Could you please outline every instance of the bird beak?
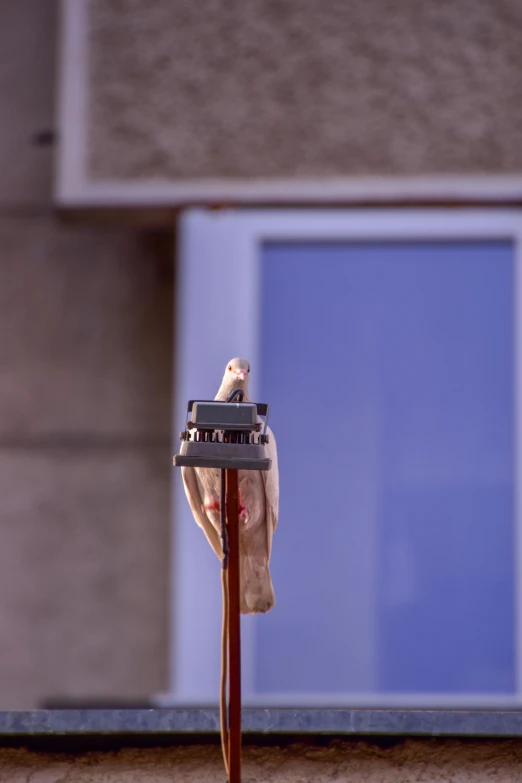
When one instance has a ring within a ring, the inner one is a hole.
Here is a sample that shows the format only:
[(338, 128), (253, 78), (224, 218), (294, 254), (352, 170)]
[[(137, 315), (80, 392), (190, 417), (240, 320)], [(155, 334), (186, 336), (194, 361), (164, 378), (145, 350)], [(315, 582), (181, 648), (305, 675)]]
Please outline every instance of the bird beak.
[(240, 370), (239, 370), (235, 373), (237, 377), (237, 378), (241, 380), (244, 380), (246, 376), (246, 374), (244, 371)]

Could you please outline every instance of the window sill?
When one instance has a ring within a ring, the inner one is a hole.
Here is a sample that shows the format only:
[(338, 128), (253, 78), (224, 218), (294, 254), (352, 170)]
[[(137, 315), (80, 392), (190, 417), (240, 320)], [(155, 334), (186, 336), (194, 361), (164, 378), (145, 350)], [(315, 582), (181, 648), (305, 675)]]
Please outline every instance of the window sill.
[[(407, 710), (349, 709), (289, 709), (283, 708), (245, 709), (243, 711), (243, 728), (245, 735), (326, 735), (346, 736), (489, 737), (522, 737), (522, 710), (433, 710), (411, 709)], [(217, 735), (219, 730), (219, 715), (217, 709), (129, 708), (108, 709), (92, 708), (69, 708), (26, 711), (0, 711), (0, 736), (5, 740), (10, 737), (113, 735), (178, 735), (182, 738), (200, 734)]]

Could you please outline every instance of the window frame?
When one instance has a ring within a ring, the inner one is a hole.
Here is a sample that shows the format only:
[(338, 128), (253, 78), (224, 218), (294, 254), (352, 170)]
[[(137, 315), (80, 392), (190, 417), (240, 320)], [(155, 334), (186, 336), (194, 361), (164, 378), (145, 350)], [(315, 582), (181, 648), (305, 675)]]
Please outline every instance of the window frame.
[[(522, 214), (519, 210), (418, 208), (405, 210), (393, 209), (272, 210), (238, 209), (217, 212), (201, 209), (187, 209), (179, 220), (174, 403), (174, 452), (185, 417), (188, 399), (209, 397), (216, 389), (225, 365), (231, 355), (247, 355), (254, 369), (258, 363), (260, 332), (260, 309), (259, 284), (261, 249), (264, 242), (293, 241), (350, 241), (505, 240), (513, 242), (515, 274), (515, 389), (522, 389)], [(172, 489), (172, 543), (170, 685), (167, 703), (194, 706), (215, 704), (218, 698), (219, 638), (221, 619), (221, 596), (219, 586), (219, 564), (194, 520), (184, 494), (179, 470), (174, 470)], [(516, 581), (515, 585), (516, 695), (414, 694), (256, 694), (253, 684), (255, 653), (255, 623), (263, 619), (242, 617), (243, 661), (243, 701), (246, 706), (314, 706), (449, 707), (512, 707), (522, 704), (522, 483), (516, 485)], [(519, 475), (522, 450), (522, 418), (518, 406), (515, 413), (515, 471)], [(257, 399), (257, 379), (254, 371), (251, 384), (252, 399)], [(234, 280), (242, 297), (235, 297), (230, 280)]]

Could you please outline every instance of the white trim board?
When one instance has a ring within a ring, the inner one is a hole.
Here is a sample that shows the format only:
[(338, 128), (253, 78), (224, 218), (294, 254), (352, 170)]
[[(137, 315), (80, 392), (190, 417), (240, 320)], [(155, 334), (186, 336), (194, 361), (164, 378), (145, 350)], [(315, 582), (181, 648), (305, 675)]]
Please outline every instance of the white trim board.
[(71, 208), (92, 207), (172, 207), (196, 204), (231, 202), (238, 205), (280, 205), (387, 203), (415, 202), (490, 203), (506, 204), (522, 202), (522, 175), (444, 175), (401, 177), (351, 177), (304, 179), (287, 179), (125, 180), (100, 180), (90, 178), (87, 169), (89, 110), (88, 60), (89, 0), (61, 0), (62, 15), (59, 78), (58, 122), (60, 142), (57, 151), (55, 199), (60, 206)]
[[(522, 216), (517, 210), (330, 210), (326, 211), (294, 210), (231, 210), (221, 214), (193, 208), (182, 215), (179, 230), (179, 275), (177, 289), (174, 418), (173, 449), (177, 450), (188, 399), (213, 397), (227, 360), (233, 355), (245, 355), (256, 367), (260, 337), (258, 283), (261, 242), (275, 240), (301, 241), (480, 240), (508, 239), (515, 243), (515, 355), (517, 388), (522, 389)], [(173, 518), (172, 547), (170, 691), (157, 699), (164, 705), (215, 705), (218, 696), (219, 664), (220, 605), (219, 564), (192, 517), (183, 489), (179, 470), (173, 470)], [(256, 694), (254, 685), (255, 625), (257, 618), (243, 618), (243, 702), (250, 706), (300, 706), (461, 707), (511, 707), (522, 704), (522, 479), (516, 497), (516, 584), (517, 695), (491, 694), (482, 698), (475, 695), (369, 694)], [(522, 415), (516, 415), (516, 473), (520, 475), (522, 448)], [(253, 374), (251, 396), (256, 400), (257, 378)], [(233, 306), (225, 306), (233, 295)], [(241, 297), (230, 293), (240, 289)]]

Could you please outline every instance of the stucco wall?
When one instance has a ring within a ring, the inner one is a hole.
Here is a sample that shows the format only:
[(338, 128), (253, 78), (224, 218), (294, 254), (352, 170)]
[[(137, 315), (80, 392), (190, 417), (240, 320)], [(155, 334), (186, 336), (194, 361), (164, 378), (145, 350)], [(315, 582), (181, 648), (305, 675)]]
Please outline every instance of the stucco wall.
[[(292, 783), (402, 783), (518, 783), (522, 766), (522, 745), (520, 741), (493, 742), (423, 741), (409, 740), (387, 750), (367, 743), (350, 743), (335, 741), (324, 747), (297, 744), (286, 747), (248, 747), (244, 751), (242, 780), (246, 783), (267, 783), (271, 781)], [(193, 746), (167, 749), (125, 749), (117, 751), (93, 752), (76, 755), (36, 753), (22, 750), (0, 750), (0, 783), (56, 783), (60, 782), (121, 783), (171, 783), (176, 780), (185, 783), (221, 783), (225, 778), (219, 748), (215, 746)]]
[(53, 146), (34, 143), (54, 127), (58, 3), (49, 0), (0, 1), (0, 440), (0, 709), (31, 707), (51, 696), (143, 696), (166, 686), (171, 457), (172, 275), (172, 237), (113, 227), (64, 225), (52, 211)]
[(152, 3), (147, 0), (92, 0), (90, 7), (90, 85), (89, 173), (93, 178), (116, 180), (200, 178), (307, 177), (355, 175), (408, 175), (442, 173), (509, 173), (522, 172), (522, 4), (517, 0), (447, 0), (393, 3), (388, 0), (295, 0), (286, 3), (275, 0), (174, 0)]

